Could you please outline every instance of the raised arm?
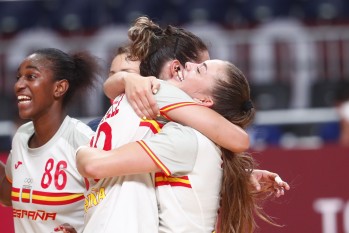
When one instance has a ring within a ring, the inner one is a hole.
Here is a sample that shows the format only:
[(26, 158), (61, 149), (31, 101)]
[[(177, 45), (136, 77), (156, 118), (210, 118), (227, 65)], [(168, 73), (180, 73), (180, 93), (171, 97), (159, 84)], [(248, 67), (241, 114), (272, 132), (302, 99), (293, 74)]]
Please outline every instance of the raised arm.
[(154, 119), (159, 113), (159, 109), (157, 104), (153, 95), (157, 92), (160, 87), (160, 83), (155, 77), (151, 76), (147, 77), (143, 77), (138, 74), (134, 72), (121, 71), (111, 75), (104, 83), (104, 93), (108, 98), (113, 99), (117, 96), (125, 92), (128, 100), (136, 113), (141, 118), (145, 117), (148, 119)]
[[(193, 128), (199, 131), (217, 144), (233, 152), (242, 152), (247, 150), (250, 146), (249, 137), (245, 130), (236, 125), (233, 124), (217, 113), (209, 108), (198, 105), (191, 105), (186, 107), (176, 108), (166, 114), (174, 121)], [(154, 115), (156, 103), (155, 98), (153, 97), (151, 89), (158, 86), (152, 83), (152, 77), (143, 77), (138, 74), (125, 72), (123, 76), (121, 71), (109, 77), (104, 86), (104, 90), (108, 86), (117, 86), (116, 82), (122, 83), (118, 87), (127, 87), (125, 91), (127, 97), (138, 116), (142, 117), (144, 116), (151, 120)]]
[(213, 110), (207, 107), (202, 106), (198, 105), (190, 105), (184, 107), (176, 108), (168, 112), (167, 114), (172, 120), (181, 124), (189, 126), (197, 130), (203, 134), (211, 140), (217, 144), (233, 152), (237, 153), (246, 151), (250, 147), (249, 136), (246, 131), (237, 125), (233, 124)]
[(4, 163), (0, 161), (0, 201), (3, 205), (10, 206), (12, 205), (11, 198), (11, 194), (12, 184), (7, 180), (5, 172), (5, 165)]

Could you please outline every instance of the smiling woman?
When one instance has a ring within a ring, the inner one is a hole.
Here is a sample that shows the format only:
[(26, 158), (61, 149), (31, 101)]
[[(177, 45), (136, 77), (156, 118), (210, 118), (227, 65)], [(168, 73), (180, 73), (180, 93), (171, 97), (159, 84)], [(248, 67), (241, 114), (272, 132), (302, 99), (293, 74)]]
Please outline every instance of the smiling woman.
[(97, 60), (88, 53), (82, 52), (69, 55), (57, 49), (49, 48), (36, 51), (24, 59), (18, 68), (17, 79), (14, 88), (18, 103), (19, 117), (31, 121), (19, 127), (13, 139), (11, 153), (7, 161), (5, 171), (2, 162), (0, 172), (0, 202), (6, 205), (13, 205), (15, 232), (52, 232), (55, 227), (68, 221), (81, 233), (83, 225), (83, 201), (84, 183), (83, 178), (78, 172), (75, 165), (75, 150), (80, 146), (88, 143), (93, 132), (83, 123), (68, 116), (66, 112), (67, 106), (75, 95), (81, 93), (87, 88), (92, 87), (100, 70)]

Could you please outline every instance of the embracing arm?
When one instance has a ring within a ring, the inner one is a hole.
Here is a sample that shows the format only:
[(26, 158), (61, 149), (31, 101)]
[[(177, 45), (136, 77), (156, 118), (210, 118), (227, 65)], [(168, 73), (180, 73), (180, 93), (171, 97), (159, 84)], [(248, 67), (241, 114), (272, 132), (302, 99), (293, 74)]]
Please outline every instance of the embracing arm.
[(82, 176), (89, 178), (93, 178), (97, 179), (109, 177), (126, 175), (143, 173), (147, 173), (155, 171), (160, 171), (159, 167), (152, 160), (137, 142), (132, 142), (115, 149), (109, 151), (105, 151), (100, 149), (87, 147), (82, 147), (78, 150), (76, 155), (77, 161), (77, 166), (78, 170)]
[(105, 95), (109, 98), (113, 99), (117, 96), (125, 92), (128, 100), (138, 116), (141, 117), (145, 116), (146, 118), (151, 119), (155, 118), (159, 113), (159, 109), (154, 97), (153, 93), (155, 94), (160, 87), (160, 83), (155, 77), (151, 76), (147, 77), (143, 77), (137, 73), (124, 71), (120, 71), (110, 76), (105, 82), (103, 86)]
[[(191, 105), (186, 107), (176, 108), (167, 113), (166, 114), (174, 121), (184, 125), (189, 126), (199, 131), (217, 144), (229, 150), (237, 153), (246, 151), (249, 147), (249, 136), (243, 129), (238, 126), (233, 124), (220, 115), (216, 112), (206, 107), (198, 105)], [(158, 108), (154, 97), (151, 90), (158, 89), (161, 84), (153, 77), (143, 77), (138, 74), (121, 71), (123, 72), (118, 72), (108, 78), (104, 85), (104, 90), (111, 90), (111, 87), (118, 86), (122, 89), (126, 86), (125, 92), (127, 96), (128, 100), (138, 116), (142, 117), (144, 116), (151, 119), (158, 114)], [(119, 85), (115, 84), (118, 82), (123, 83)]]
[(87, 147), (80, 147), (77, 152), (77, 167), (79, 171), (83, 176), (96, 179), (133, 174), (147, 173), (161, 171), (168, 175), (173, 175), (181, 173), (187, 173), (193, 169), (196, 159), (198, 148), (197, 134), (192, 128), (183, 126), (174, 122), (170, 122), (164, 126), (160, 132), (146, 139), (136, 142), (132, 142), (112, 150), (108, 151), (104, 151), (99, 149)]
[(229, 150), (237, 153), (246, 151), (249, 147), (249, 137), (245, 130), (238, 126), (233, 124), (213, 110), (207, 107), (202, 106), (198, 105), (191, 105), (183, 107), (176, 108), (168, 112), (167, 116), (171, 118), (172, 120), (181, 124), (189, 126), (197, 130), (203, 134), (211, 140), (217, 144)]
[(11, 192), (12, 184), (7, 180), (5, 172), (5, 165), (4, 163), (0, 161), (0, 202), (5, 205), (7, 206), (11, 206), (12, 205), (11, 200)]

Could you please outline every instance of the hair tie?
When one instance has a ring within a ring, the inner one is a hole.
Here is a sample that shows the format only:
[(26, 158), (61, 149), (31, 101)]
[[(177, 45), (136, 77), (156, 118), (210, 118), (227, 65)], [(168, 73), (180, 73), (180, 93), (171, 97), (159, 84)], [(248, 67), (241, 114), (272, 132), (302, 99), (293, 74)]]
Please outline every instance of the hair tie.
[(253, 105), (251, 100), (249, 100), (245, 101), (242, 105), (242, 110), (247, 112), (248, 111), (253, 108)]

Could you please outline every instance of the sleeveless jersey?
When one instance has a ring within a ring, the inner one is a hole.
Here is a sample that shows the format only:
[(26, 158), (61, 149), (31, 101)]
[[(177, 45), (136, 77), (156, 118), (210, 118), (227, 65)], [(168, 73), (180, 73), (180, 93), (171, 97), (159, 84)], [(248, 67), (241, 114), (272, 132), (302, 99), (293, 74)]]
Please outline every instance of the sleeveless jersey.
[(155, 179), (156, 191), (159, 208), (159, 218), (160, 220), (159, 233), (186, 233), (191, 232), (210, 233), (214, 231), (219, 204), (222, 175), (222, 164), (221, 153), (218, 147), (211, 141), (203, 135), (194, 129), (171, 122), (165, 125), (160, 133), (151, 138), (142, 140), (138, 142), (143, 148), (153, 159), (162, 170), (162, 172), (157, 173)]
[(37, 233), (44, 233), (53, 232), (54, 228), (63, 223), (70, 223), (78, 232), (82, 232), (84, 220), (84, 214), (83, 209), (85, 185), (83, 178), (76, 169), (75, 151), (80, 146), (88, 143), (94, 133), (88, 126), (77, 120), (67, 116), (54, 136), (44, 145), (38, 148), (28, 148), (28, 141), (35, 131), (32, 122), (26, 123), (19, 128), (14, 136), (12, 144), (12, 149), (6, 165), (6, 173), (7, 177), (12, 184), (12, 199), (14, 223), (16, 232)]
[[(158, 210), (154, 186), (153, 174), (148, 174), (130, 175), (126, 176), (107, 178), (98, 180), (88, 179), (88, 189), (85, 195), (85, 233), (106, 232), (125, 232), (129, 233), (158, 232)], [(120, 95), (113, 101), (112, 105), (106, 113), (97, 129), (96, 133), (91, 142), (91, 146), (107, 150), (116, 148), (126, 143), (135, 141), (150, 137), (159, 132), (162, 126), (167, 120), (163, 118), (157, 121), (140, 119), (133, 110), (127, 100), (126, 96)], [(161, 82), (161, 87), (155, 97), (160, 108), (163, 116), (168, 112), (174, 108), (191, 105), (195, 104), (189, 96), (179, 89), (165, 82)]]

